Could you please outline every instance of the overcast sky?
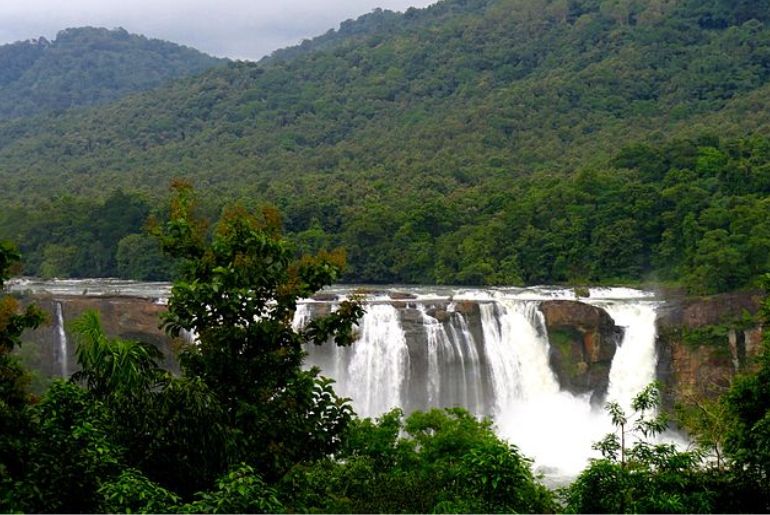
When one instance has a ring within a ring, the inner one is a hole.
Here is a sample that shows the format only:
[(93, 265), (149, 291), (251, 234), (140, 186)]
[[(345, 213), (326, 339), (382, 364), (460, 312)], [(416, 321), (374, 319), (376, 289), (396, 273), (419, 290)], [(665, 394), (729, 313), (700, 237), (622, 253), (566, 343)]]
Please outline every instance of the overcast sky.
[(216, 56), (256, 60), (276, 49), (296, 44), (307, 38), (322, 34), (331, 28), (337, 28), (342, 21), (362, 15), (378, 7), (397, 11), (430, 5), (437, 0), (0, 0), (0, 44), (43, 36), (52, 40), (58, 31), (65, 28), (84, 26), (122, 27), (131, 32), (187, 45)]

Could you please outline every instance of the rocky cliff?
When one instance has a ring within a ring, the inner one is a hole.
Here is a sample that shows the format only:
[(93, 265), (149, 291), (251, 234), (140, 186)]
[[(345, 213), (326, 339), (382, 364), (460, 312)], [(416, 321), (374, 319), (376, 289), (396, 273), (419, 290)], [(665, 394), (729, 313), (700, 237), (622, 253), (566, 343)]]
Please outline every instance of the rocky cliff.
[[(87, 310), (97, 310), (100, 314), (103, 328), (108, 336), (114, 338), (133, 339), (151, 343), (162, 351), (164, 358), (162, 365), (168, 370), (177, 371), (178, 367), (175, 358), (175, 342), (166, 335), (160, 327), (160, 314), (166, 310), (165, 305), (159, 304), (145, 298), (118, 296), (53, 296), (47, 295), (21, 299), (25, 302), (33, 301), (48, 314), (48, 323), (37, 330), (25, 333), (23, 339), (22, 356), (27, 365), (38, 371), (45, 376), (59, 376), (64, 368), (71, 374), (76, 368), (74, 337), (69, 328), (69, 323)], [(66, 364), (61, 363), (59, 322), (57, 318), (57, 305), (61, 306), (64, 333), (67, 343)]]
[[(677, 297), (666, 301), (659, 309), (657, 324), (658, 377), (665, 386), (665, 402), (668, 407), (691, 396), (715, 396), (728, 387), (735, 374), (747, 367), (761, 347), (762, 328), (753, 320), (762, 299), (758, 293), (741, 293), (702, 298)], [(153, 299), (126, 296), (54, 295), (36, 295), (25, 300), (34, 301), (49, 313), (50, 324), (25, 335), (26, 344), (22, 351), (25, 361), (45, 376), (57, 376), (64, 368), (71, 373), (76, 369), (73, 337), (66, 324), (89, 308), (100, 311), (105, 330), (109, 336), (146, 341), (154, 344), (165, 354), (164, 366), (172, 370), (178, 369), (174, 356), (178, 343), (167, 337), (159, 327), (159, 315), (167, 308)], [(577, 394), (589, 394), (594, 402), (601, 402), (608, 386), (610, 365), (624, 333), (604, 309), (581, 302), (566, 300), (544, 300), (540, 305), (550, 344), (550, 365), (562, 388)], [(412, 294), (391, 294), (388, 303), (397, 309), (411, 359), (409, 381), (424, 381), (429, 357), (428, 326), (435, 323), (434, 329), (456, 340), (459, 329), (467, 331), (466, 339), (473, 342), (480, 360), (485, 360), (480, 307), (485, 301), (419, 301)], [(57, 318), (57, 305), (61, 306), (65, 335), (69, 339), (66, 365), (61, 363), (60, 336)], [(480, 413), (489, 410), (490, 386), (485, 376), (475, 394), (480, 400)], [(314, 298), (313, 310), (316, 315), (327, 314), (336, 295)], [(452, 370), (443, 370), (441, 392), (452, 392)], [(428, 402), (423, 391), (405, 403), (416, 408)], [(444, 366), (463, 367), (462, 360), (445, 360)]]
[(681, 298), (670, 300), (660, 309), (657, 322), (658, 378), (664, 385), (664, 404), (670, 408), (678, 402), (694, 398), (717, 396), (728, 388), (736, 374), (750, 366), (752, 357), (761, 349), (762, 326), (754, 319), (763, 298), (759, 292), (746, 292), (695, 298)]

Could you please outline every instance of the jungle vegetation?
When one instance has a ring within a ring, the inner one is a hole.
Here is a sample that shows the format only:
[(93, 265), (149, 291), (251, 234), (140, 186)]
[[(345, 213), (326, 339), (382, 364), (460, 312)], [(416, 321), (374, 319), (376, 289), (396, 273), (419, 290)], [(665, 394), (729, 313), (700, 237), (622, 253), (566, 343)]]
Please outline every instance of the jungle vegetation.
[[(443, 197), (432, 190), (405, 186), (403, 195), (392, 203), (345, 204), (345, 184), (328, 183), (326, 187), (339, 193), (321, 201), (319, 190), (308, 190), (307, 196), (290, 191), (275, 200), (291, 208), (282, 225), (301, 253), (344, 247), (348, 254), (348, 268), (338, 279), (349, 282), (491, 285), (497, 284), (616, 283), (664, 282), (685, 285), (694, 293), (713, 293), (757, 286), (770, 261), (770, 140), (762, 137), (728, 140), (705, 136), (694, 140), (678, 140), (659, 145), (638, 144), (623, 148), (602, 166), (587, 167), (565, 178), (541, 172), (520, 178), (511, 187), (490, 192), (475, 188)], [(136, 279), (166, 279), (174, 275), (174, 262), (163, 256), (156, 242), (145, 232), (148, 215), (163, 215), (146, 194), (117, 190), (104, 200), (65, 196), (32, 206), (0, 210), (0, 235), (22, 242), (27, 273), (47, 277), (119, 276)], [(220, 204), (213, 200), (202, 205), (202, 216), (215, 220)]]
[(171, 177), (183, 177), (196, 183), (212, 221), (226, 202), (237, 199), (248, 206), (272, 204), (285, 214), (284, 229), (307, 252), (345, 246), (349, 265), (341, 279), (348, 282), (487, 285), (532, 283), (674, 282), (701, 294), (754, 286), (767, 265), (768, 111), (770, 44), (767, 1), (736, 0), (444, 0), (428, 8), (398, 14), (382, 10), (342, 24), (341, 28), (257, 63), (237, 62), (96, 108), (23, 118), (0, 124), (0, 236), (21, 242), (29, 273), (47, 276), (120, 276), (134, 278), (169, 278), (173, 271), (143, 232), (141, 215), (160, 211), (160, 200)]
[[(348, 400), (336, 396), (331, 380), (321, 377), (317, 369), (303, 370), (303, 344), (354, 345), (354, 324), (364, 311), (355, 299), (341, 303), (340, 309), (297, 330), (290, 325), (297, 301), (338, 278), (344, 257), (335, 251), (296, 259), (294, 246), (281, 235), (278, 213), (270, 209), (255, 213), (237, 205), (229, 206), (211, 230), (198, 212), (191, 187), (178, 183), (166, 219), (153, 222), (151, 229), (164, 251), (179, 259), (179, 272), (163, 323), (172, 338), (184, 329), (198, 333), (199, 343), (183, 345), (180, 355), (182, 374), (176, 377), (158, 367), (158, 350), (141, 342), (108, 338), (100, 327), (98, 312), (87, 312), (76, 321), (78, 371), (71, 378), (54, 381), (39, 398), (28, 392), (25, 372), (12, 350), (23, 344), (22, 332), (44, 322), (35, 306), (21, 307), (13, 296), (3, 295), (0, 307), (0, 510), (10, 512), (231, 513), (235, 512), (392, 513), (542, 512), (593, 513), (763, 512), (770, 508), (767, 444), (770, 434), (770, 345), (718, 401), (721, 427), (729, 428), (720, 438), (721, 460), (708, 459), (714, 443), (708, 422), (688, 425), (699, 446), (685, 451), (653, 440), (666, 426), (657, 385), (650, 385), (635, 398), (630, 414), (611, 402), (607, 406), (616, 430), (594, 446), (598, 455), (572, 484), (556, 492), (546, 488), (517, 448), (495, 436), (491, 420), (479, 420), (460, 408), (403, 414), (397, 409), (374, 420), (357, 418)], [(18, 268), (20, 255), (9, 243), (0, 245), (0, 266), (3, 282)], [(770, 300), (765, 301), (761, 314), (770, 314)], [(639, 437), (629, 445), (631, 432)]]
[(112, 102), (129, 94), (154, 88), (176, 79), (197, 74), (225, 62), (192, 49), (168, 42), (131, 34), (121, 28), (112, 30), (92, 27), (79, 27), (60, 31), (52, 42), (42, 37), (0, 46), (0, 120), (25, 117), (39, 114), (60, 113), (68, 109)]

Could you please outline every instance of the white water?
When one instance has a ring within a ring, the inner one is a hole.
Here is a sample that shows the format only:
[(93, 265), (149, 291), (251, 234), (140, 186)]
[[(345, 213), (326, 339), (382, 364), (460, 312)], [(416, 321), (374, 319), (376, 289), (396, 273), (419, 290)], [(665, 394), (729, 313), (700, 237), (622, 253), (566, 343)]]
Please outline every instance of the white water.
[(441, 369), (439, 365), (439, 354), (446, 352), (448, 336), (442, 325), (434, 318), (427, 315), (424, 305), (420, 305), (419, 308), (426, 331), (428, 350), (428, 366), (427, 387), (428, 395), (427, 402), (429, 407), (438, 407), (441, 384)]
[(57, 345), (55, 354), (58, 368), (61, 376), (65, 378), (69, 377), (68, 362), (68, 357), (67, 338), (64, 326), (64, 323), (62, 305), (60, 302), (56, 302), (56, 317)]
[(404, 404), (403, 392), (406, 390), (409, 365), (409, 356), (405, 336), (400, 324), (398, 311), (391, 305), (381, 304), (369, 306), (360, 324), (360, 340), (349, 349), (345, 349), (347, 356), (347, 366), (345, 370), (345, 380), (340, 382), (340, 393), (353, 399), (354, 405), (362, 416), (378, 415)]
[(626, 411), (630, 412), (631, 401), (641, 390), (655, 380), (656, 376), (657, 355), (654, 343), (656, 335), (655, 325), (657, 304), (653, 303), (630, 303), (628, 304), (607, 304), (602, 306), (610, 315), (617, 325), (625, 328), (625, 334), (622, 344), (618, 349), (614, 358), (609, 377), (608, 399), (618, 402)]
[[(497, 411), (496, 420), (500, 434), (519, 446), (524, 453), (534, 458), (536, 466), (557, 482), (576, 476), (597, 453), (591, 449), (592, 444), (614, 429), (603, 407), (591, 404), (589, 395), (577, 396), (565, 391), (555, 391), (549, 380), (553, 374), (538, 371), (542, 376), (542, 385), (511, 401), (505, 409)], [(655, 337), (656, 303), (648, 301), (610, 301), (585, 299), (605, 309), (620, 327), (625, 330), (622, 342), (615, 354), (610, 372), (610, 382), (606, 399), (619, 402), (630, 416), (630, 400), (654, 379), (657, 360), (655, 349)], [(547, 359), (547, 352), (540, 356), (531, 353), (529, 359), (539, 364)], [(530, 346), (531, 351), (543, 350), (544, 346)]]
[[(462, 406), (479, 415), (492, 415), (498, 432), (535, 460), (535, 467), (555, 482), (578, 475), (591, 457), (598, 457), (590, 446), (614, 429), (602, 406), (591, 405), (590, 394), (578, 396), (562, 390), (549, 364), (549, 344), (543, 316), (538, 306), (543, 300), (575, 298), (573, 291), (549, 289), (525, 290), (456, 291), (454, 299), (471, 299), (479, 305), (480, 341), (473, 334), (465, 315), (456, 311), (453, 302), (447, 307), (448, 319), (441, 322), (429, 314), (432, 301), (453, 299), (424, 293), (406, 309), (417, 310), (424, 340), (408, 345), (398, 310), (378, 296), (375, 304), (369, 304), (361, 325), (361, 337), (350, 349), (336, 350), (334, 358), (322, 350), (312, 349), (308, 360), (338, 380), (337, 391), (353, 399), (354, 407), (360, 416), (376, 416), (397, 405), (407, 410)], [(617, 401), (628, 410), (631, 399), (655, 378), (657, 359), (655, 352), (655, 324), (657, 303), (647, 293), (630, 290), (600, 289), (591, 291), (591, 297), (580, 300), (604, 308), (625, 332), (612, 364), (607, 399)], [(295, 322), (311, 315), (302, 307), (295, 317)]]
[[(479, 290), (439, 288), (378, 287), (367, 299), (367, 312), (359, 327), (360, 340), (348, 349), (330, 345), (308, 347), (308, 364), (320, 366), (325, 374), (337, 379), (336, 390), (342, 396), (351, 397), (359, 416), (376, 416), (398, 405), (407, 411), (436, 407), (465, 406), (475, 414), (493, 416), (498, 433), (520, 447), (550, 479), (575, 476), (596, 453), (590, 445), (613, 429), (601, 407), (592, 406), (587, 396), (577, 396), (561, 391), (548, 363), (548, 341), (538, 304), (544, 300), (575, 299), (574, 290), (544, 287)], [(610, 370), (608, 398), (627, 406), (631, 398), (655, 377), (655, 301), (652, 294), (631, 289), (591, 289), (589, 297), (580, 300), (604, 308), (626, 332)], [(24, 279), (11, 286), (16, 289), (75, 295), (84, 293), (102, 295), (139, 294), (163, 302), (168, 294), (168, 285), (109, 282), (38, 283)], [(63, 375), (68, 375), (66, 335), (64, 331), (61, 305), (56, 306), (57, 335), (57, 365)], [(296, 329), (307, 324), (320, 302), (299, 304), (294, 320)], [(389, 296), (393, 291), (413, 293), (415, 299), (405, 301), (409, 308), (395, 308)], [(480, 307), (477, 313), (455, 309), (463, 300)], [(330, 288), (326, 293), (336, 293), (340, 300), (350, 293), (352, 288)], [(448, 315), (437, 318), (428, 307), (441, 304)], [(408, 322), (405, 317), (408, 309), (415, 313)]]

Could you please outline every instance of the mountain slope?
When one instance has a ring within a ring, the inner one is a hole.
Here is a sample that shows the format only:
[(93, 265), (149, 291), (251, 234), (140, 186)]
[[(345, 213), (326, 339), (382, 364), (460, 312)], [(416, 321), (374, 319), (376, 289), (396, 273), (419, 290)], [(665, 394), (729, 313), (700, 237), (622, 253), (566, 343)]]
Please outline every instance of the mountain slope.
[[(696, 249), (709, 231), (733, 231), (709, 219), (695, 228), (710, 195), (723, 211), (733, 209), (734, 186), (697, 175), (701, 150), (731, 157), (707, 169), (724, 171), (754, 159), (753, 169), (765, 169), (764, 144), (747, 144), (749, 158), (722, 146), (721, 139), (767, 134), (770, 118), (770, 36), (768, 3), (743, 0), (653, 0), (646, 2), (611, 0), (446, 0), (429, 8), (398, 15), (380, 13), (347, 26), (350, 36), (328, 35), (302, 49), (259, 63), (236, 63), (92, 110), (2, 124), (0, 132), (0, 201), (30, 206), (52, 195), (67, 193), (102, 199), (116, 186), (159, 198), (172, 176), (190, 177), (213, 205), (230, 198), (276, 203), (287, 216), (286, 226), (310, 248), (340, 244), (350, 249), (351, 280), (367, 281), (494, 283), (634, 279), (660, 273), (664, 278), (705, 277), (712, 270), (698, 261)], [(616, 170), (610, 159), (641, 143), (654, 145), (641, 154), (656, 162), (655, 180), (664, 181), (671, 170), (670, 183), (653, 183), (635, 171)], [(690, 207), (676, 207), (665, 193), (682, 182), (696, 184), (683, 170), (703, 180)], [(751, 266), (716, 289), (743, 285), (763, 267), (764, 245), (756, 240)], [(755, 179), (756, 189), (739, 193), (754, 215), (762, 210), (763, 179)], [(718, 232), (702, 245), (718, 250), (730, 238)], [(737, 228), (736, 249), (748, 243), (744, 228)], [(686, 255), (673, 252), (679, 239), (689, 245)], [(737, 250), (725, 258), (734, 271)], [(631, 246), (624, 237), (638, 236)]]
[(50, 42), (43, 38), (0, 46), (0, 119), (18, 117), (47, 112), (57, 112), (73, 107), (107, 103), (133, 92), (148, 90), (175, 78), (196, 74), (223, 62), (192, 49), (167, 42), (130, 34), (122, 29), (109, 30), (99, 28), (85, 27), (63, 30)]
[[(0, 127), (0, 162), (4, 180), (23, 181), (27, 193), (58, 191), (99, 190), (111, 183), (134, 188), (180, 174), (221, 185), (226, 191), (258, 190), (259, 179), (292, 178), (298, 173), (355, 171), (365, 176), (385, 167), (389, 176), (401, 174), (460, 175), (474, 182), (496, 174), (517, 175), (535, 169), (567, 169), (598, 154), (607, 154), (624, 143), (654, 133), (670, 134), (708, 114), (719, 113), (732, 120), (731, 102), (766, 85), (770, 73), (770, 32), (758, 21), (716, 29), (703, 28), (687, 5), (668, 1), (665, 13), (650, 6), (635, 15), (635, 26), (606, 13), (596, 2), (583, 1), (583, 14), (558, 11), (557, 0), (503, 0), (499, 1), (449, 2), (405, 16), (398, 32), (385, 38), (374, 32), (365, 43), (337, 44), (335, 48), (265, 65), (243, 63), (90, 112), (44, 120), (24, 121)], [(18, 194), (24, 185), (17, 183), (6, 191)]]

